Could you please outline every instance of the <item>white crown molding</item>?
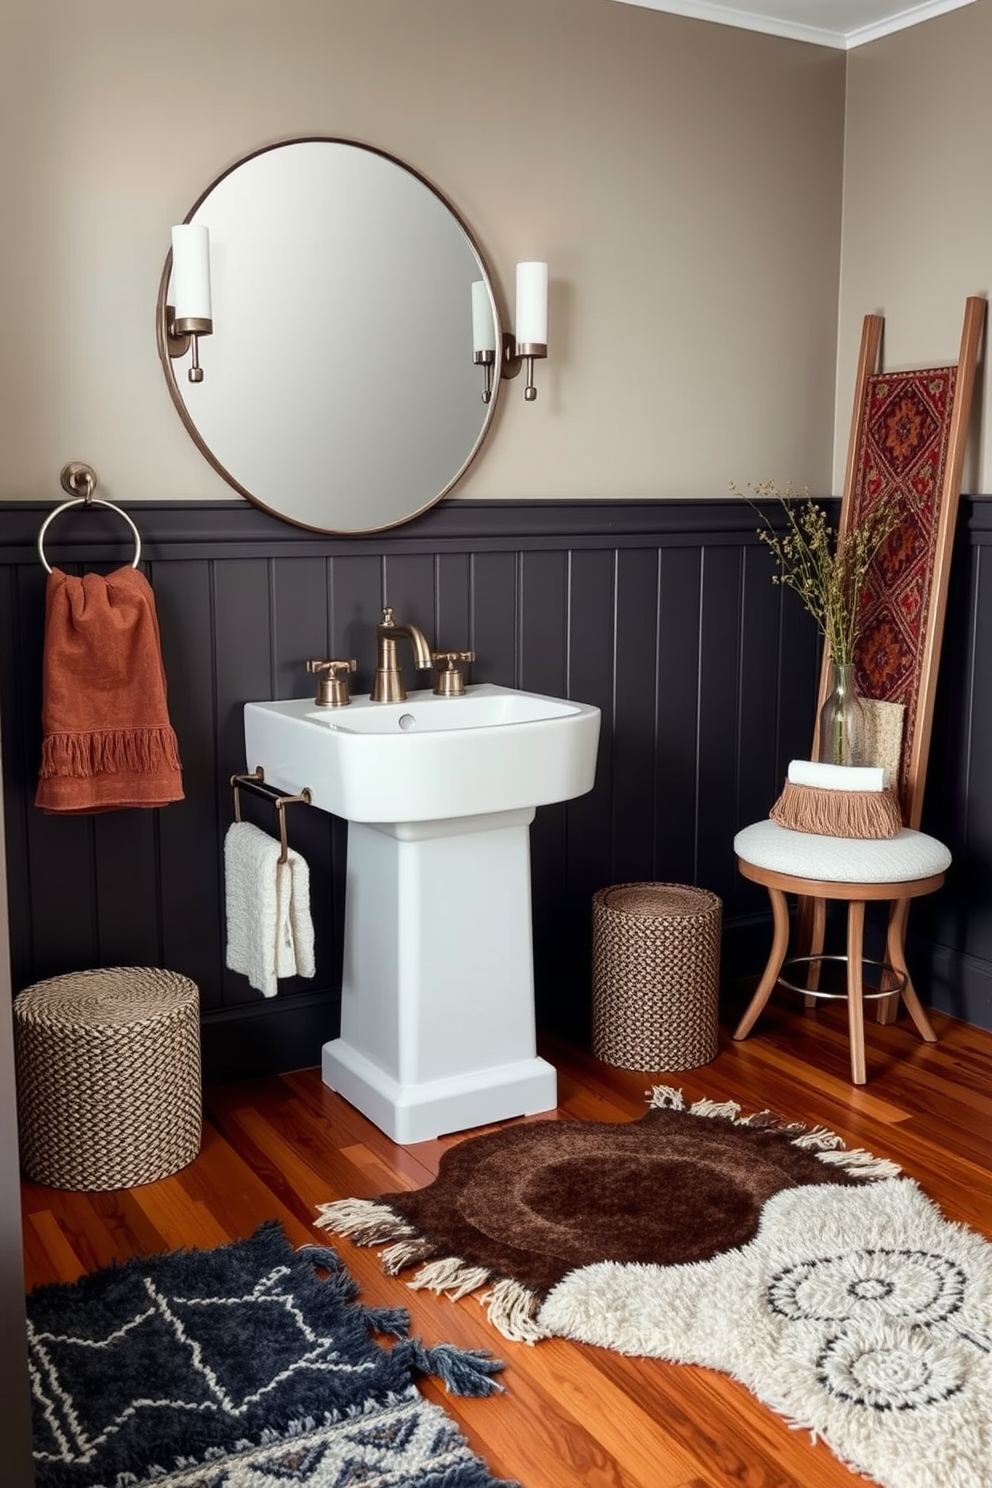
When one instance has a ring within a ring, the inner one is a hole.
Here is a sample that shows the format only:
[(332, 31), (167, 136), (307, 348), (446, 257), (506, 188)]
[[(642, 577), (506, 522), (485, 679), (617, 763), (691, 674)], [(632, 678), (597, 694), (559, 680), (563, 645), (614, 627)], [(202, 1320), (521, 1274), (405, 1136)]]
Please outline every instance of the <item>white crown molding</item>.
[(973, 3), (978, 0), (923, 0), (923, 3), (912, 4), (876, 23), (853, 29), (847, 33), (846, 46), (851, 49)]
[[(978, 0), (922, 0), (906, 5), (895, 3), (889, 13), (874, 21), (842, 31), (797, 22), (782, 14), (771, 15), (709, 0), (615, 0), (615, 3), (624, 3), (820, 45), (848, 50), (970, 4)], [(788, 0), (778, 0), (778, 11), (789, 11)]]

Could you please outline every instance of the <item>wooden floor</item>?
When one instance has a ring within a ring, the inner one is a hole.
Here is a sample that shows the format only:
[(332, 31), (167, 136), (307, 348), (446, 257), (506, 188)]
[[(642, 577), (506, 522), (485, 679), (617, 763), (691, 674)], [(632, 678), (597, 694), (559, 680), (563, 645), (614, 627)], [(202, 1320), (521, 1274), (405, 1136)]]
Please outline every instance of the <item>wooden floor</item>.
[[(496, 1476), (517, 1479), (526, 1488), (716, 1488), (850, 1488), (860, 1482), (821, 1445), (789, 1427), (733, 1381), (704, 1369), (637, 1359), (553, 1339), (532, 1347), (508, 1343), (491, 1329), (474, 1297), (456, 1303), (408, 1290), (402, 1280), (383, 1277), (375, 1253), (339, 1239), (337, 1246), (370, 1305), (406, 1305), (422, 1338), (490, 1349), (506, 1361), (505, 1394), (484, 1400), (456, 1399), (426, 1381), (425, 1392), (445, 1405)], [(771, 1007), (748, 1042), (734, 1045), (724, 1031), (719, 1056), (706, 1067), (673, 1076), (616, 1071), (573, 1049), (547, 1043), (541, 1050), (559, 1068), (559, 1117), (628, 1121), (642, 1114), (647, 1085), (662, 1081), (680, 1086), (688, 1098), (736, 1099), (747, 1109), (771, 1108), (790, 1118), (825, 1124), (852, 1144), (895, 1159), (951, 1216), (992, 1236), (992, 1034), (937, 1016), (938, 1046), (920, 1044), (905, 1019), (895, 1027), (869, 1026), (869, 1085), (851, 1087), (842, 1011), (833, 1007), (808, 1014)], [(427, 1183), (453, 1137), (398, 1149), (309, 1071), (207, 1090), (203, 1152), (192, 1165), (170, 1179), (130, 1191), (85, 1196), (25, 1183), (23, 1194), (27, 1285), (69, 1279), (117, 1259), (184, 1246), (213, 1246), (250, 1233), (262, 1221), (278, 1217), (294, 1244), (327, 1238), (312, 1228), (316, 1205), (335, 1196), (366, 1196)]]

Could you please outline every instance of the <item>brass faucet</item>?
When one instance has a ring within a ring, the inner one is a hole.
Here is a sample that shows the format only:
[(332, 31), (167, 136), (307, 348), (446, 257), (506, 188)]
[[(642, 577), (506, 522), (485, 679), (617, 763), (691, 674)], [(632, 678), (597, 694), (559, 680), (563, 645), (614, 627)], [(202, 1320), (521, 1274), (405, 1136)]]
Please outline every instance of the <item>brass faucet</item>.
[(372, 701), (383, 702), (403, 701), (407, 695), (404, 679), (397, 662), (396, 645), (398, 639), (405, 638), (411, 642), (414, 655), (414, 664), (417, 670), (426, 670), (432, 667), (432, 654), (426, 638), (416, 626), (411, 625), (399, 626), (394, 623), (392, 607), (385, 607), (382, 612), (382, 619), (376, 630), (377, 648), (377, 663), (370, 696)]

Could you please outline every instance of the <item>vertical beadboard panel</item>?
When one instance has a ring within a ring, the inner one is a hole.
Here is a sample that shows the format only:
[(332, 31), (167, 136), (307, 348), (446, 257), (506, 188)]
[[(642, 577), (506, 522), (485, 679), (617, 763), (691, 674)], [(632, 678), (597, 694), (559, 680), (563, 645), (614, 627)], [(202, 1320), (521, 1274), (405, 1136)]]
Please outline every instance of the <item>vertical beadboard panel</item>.
[(658, 738), (653, 766), (656, 774), (655, 865), (653, 876), (663, 882), (694, 883), (697, 870), (697, 822), (699, 722), (700, 608), (702, 577), (702, 550), (696, 546), (665, 548), (661, 554), (658, 612)]
[[(20, 664), (18, 674), (20, 713), (21, 772), (26, 808), (27, 881), (31, 906), (30, 955), (32, 967), (45, 966), (45, 975), (55, 975), (96, 964), (101, 953), (94, 843), (96, 818), (51, 817), (34, 807), (41, 753), (42, 659), (46, 574), (37, 559), (17, 573), (18, 645)], [(76, 573), (80, 565), (64, 562), (63, 570)]]
[[(216, 800), (227, 804), (230, 775), (246, 769), (243, 718), (244, 702), (274, 696), (274, 660), (272, 652), (272, 562), (266, 558), (213, 562), (214, 624), (214, 670), (216, 734)], [(256, 1004), (261, 994), (250, 988), (246, 978), (223, 967), (221, 977), (220, 1002), (224, 1006)], [(248, 818), (255, 807), (245, 809)]]
[(589, 1041), (590, 1021), (592, 896), (609, 883), (611, 866), (602, 846), (610, 843), (613, 806), (613, 733), (608, 724), (612, 714), (614, 670), (613, 646), (606, 641), (613, 634), (615, 557), (611, 550), (572, 551), (568, 571), (568, 650), (566, 688), (569, 698), (599, 707), (603, 716), (593, 791), (565, 805), (565, 894), (557, 942), (558, 968), (549, 982), (557, 1003), (556, 1024), (564, 1035), (584, 1044)]
[[(29, 857), (28, 815), (31, 810), (25, 764), (25, 723), (31, 700), (25, 696), (26, 683), (25, 670), (26, 650), (22, 633), (23, 614), (19, 599), (21, 571), (11, 565), (0, 567), (0, 676), (4, 684), (0, 692), (0, 727), (3, 741), (2, 760), (4, 791), (5, 847), (10, 869), (6, 877), (8, 922), (13, 932), (10, 936), (10, 969), (12, 988), (17, 991), (32, 980), (33, 962), (30, 928), (35, 917), (28, 869)], [(41, 737), (37, 721), (34, 728)]]
[(613, 645), (615, 661), (614, 711), (610, 722), (614, 738), (613, 765), (612, 882), (632, 882), (653, 879), (657, 782), (655, 773), (659, 662), (661, 649), (675, 638), (660, 634), (658, 622), (658, 585), (659, 555), (656, 547), (618, 551)]
[(302, 697), (316, 690), (316, 680), (305, 670), (307, 658), (330, 659), (330, 618), (327, 589), (327, 563), (322, 557), (294, 557), (274, 559), (272, 575), (271, 647), (272, 651), (274, 697), (280, 699)]
[[(471, 650), (471, 579), (470, 556), (467, 552), (439, 554), (436, 561), (436, 599), (433, 631), (436, 637), (435, 650)], [(470, 663), (466, 669), (466, 676), (470, 682), (476, 680), (474, 668)]]
[(699, 729), (697, 795), (697, 861), (692, 882), (704, 885), (726, 902), (733, 893), (737, 875), (727, 847), (735, 828), (738, 717), (741, 592), (741, 552), (731, 546), (706, 547), (703, 554), (699, 657)]
[(216, 650), (211, 562), (201, 558), (155, 562), (154, 589), (168, 689), (169, 714), (178, 741), (183, 770), (184, 800), (159, 812), (160, 880), (163, 965), (180, 969), (197, 983), (204, 1008), (219, 1006), (224, 949), (221, 851), (223, 834), (231, 818), (231, 799), (226, 777), (217, 768), (215, 693)]
[(473, 556), (471, 566), (471, 647), (477, 654), (472, 669), (472, 680), (510, 686), (519, 685), (517, 669), (517, 562), (515, 553), (511, 552), (481, 552)]
[[(563, 551), (542, 551), (520, 555), (518, 638), (520, 662), (520, 686), (529, 691), (561, 697), (566, 692), (567, 560)], [(560, 940), (566, 900), (565, 857), (565, 803), (556, 803), (540, 807), (530, 830), (534, 961), (539, 1021), (552, 1021), (559, 997)]]
[(357, 695), (370, 693), (375, 663), (375, 629), (381, 614), (381, 559), (374, 554), (336, 554), (328, 560), (330, 593), (329, 599), (330, 629), (328, 659), (356, 659), (357, 667), (351, 678), (351, 690)]

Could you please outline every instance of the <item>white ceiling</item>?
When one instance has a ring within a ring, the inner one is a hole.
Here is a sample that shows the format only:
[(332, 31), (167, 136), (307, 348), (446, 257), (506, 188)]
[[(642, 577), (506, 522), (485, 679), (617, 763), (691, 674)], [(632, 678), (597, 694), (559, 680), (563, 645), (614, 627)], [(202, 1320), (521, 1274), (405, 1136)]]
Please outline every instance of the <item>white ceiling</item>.
[(626, 3), (843, 49), (849, 49), (971, 3), (977, 0), (618, 0)]

